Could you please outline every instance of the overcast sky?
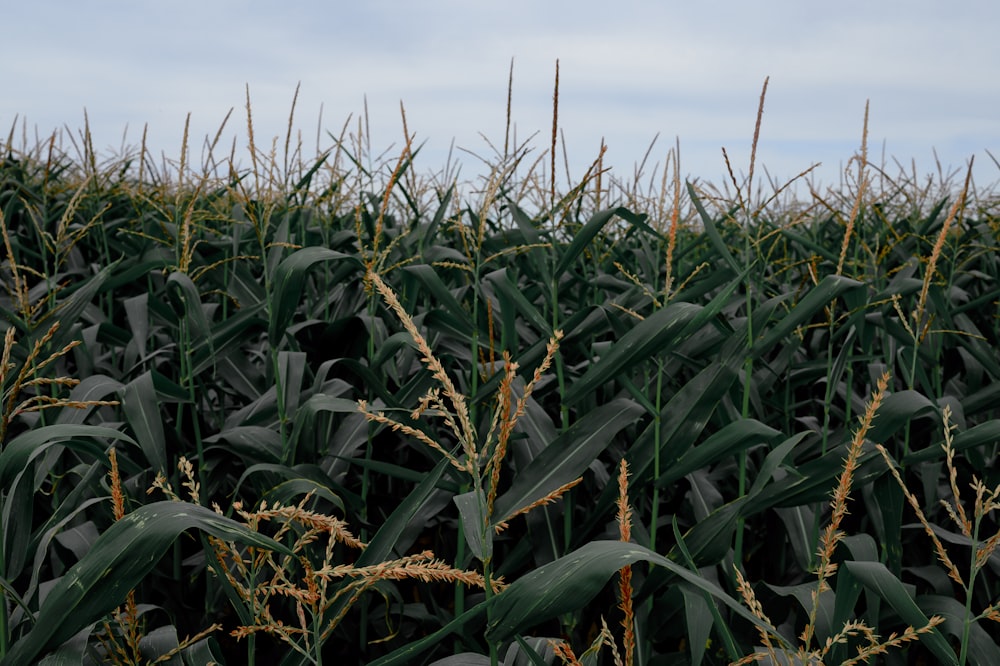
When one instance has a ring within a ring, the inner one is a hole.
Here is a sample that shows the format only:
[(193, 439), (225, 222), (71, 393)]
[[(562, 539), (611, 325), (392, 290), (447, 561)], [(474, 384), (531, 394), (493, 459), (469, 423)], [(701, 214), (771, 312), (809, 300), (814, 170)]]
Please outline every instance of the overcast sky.
[[(758, 99), (765, 77), (770, 76), (757, 161), (782, 181), (818, 161), (821, 180), (831, 184), (860, 144), (866, 99), (870, 101), (870, 159), (896, 158), (923, 173), (935, 172), (934, 149), (944, 166), (961, 170), (973, 154), (980, 187), (1000, 179), (1000, 171), (985, 151), (1000, 158), (999, 3), (993, 0), (944, 3), (939, 0), (725, 1), (370, 0), (313, 2), (241, 0), (5, 2), (0, 53), (0, 131), (5, 136), (15, 119), (26, 121), (29, 133), (45, 136), (62, 127), (80, 130), (86, 108), (98, 151), (115, 150), (127, 125), (127, 143), (137, 144), (147, 123), (151, 147), (177, 158), (186, 114), (191, 113), (193, 137), (213, 133), (230, 109), (236, 109), (228, 126), (245, 146), (245, 88), (249, 84), (257, 141), (284, 134), (295, 88), (301, 82), (295, 121), (312, 150), (322, 107), (321, 147), (330, 146), (326, 131), (338, 134), (345, 120), (362, 112), (366, 95), (373, 143), (379, 149), (401, 144), (400, 100), (405, 104), (409, 128), (425, 145), (416, 166), (439, 171), (451, 142), (485, 156), (491, 152), (480, 133), (502, 147), (509, 66), (514, 61), (513, 118), (521, 140), (538, 131), (537, 150), (546, 149), (551, 126), (553, 76), (557, 57), (560, 63), (559, 119), (577, 176), (597, 154), (602, 137), (609, 147), (606, 160), (619, 176), (628, 177), (656, 134), (661, 135), (650, 160), (660, 162), (679, 136), (682, 172), (718, 184), (726, 173), (720, 149), (725, 146), (738, 171), (746, 171)], [(466, 175), (475, 171), (475, 158), (464, 157)]]

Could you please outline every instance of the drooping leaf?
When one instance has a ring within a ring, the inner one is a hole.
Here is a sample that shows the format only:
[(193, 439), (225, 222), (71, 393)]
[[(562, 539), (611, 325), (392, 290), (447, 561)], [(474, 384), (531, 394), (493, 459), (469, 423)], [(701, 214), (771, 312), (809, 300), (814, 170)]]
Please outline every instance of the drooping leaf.
[(302, 291), (310, 269), (317, 263), (324, 261), (342, 260), (361, 268), (361, 263), (357, 257), (319, 246), (309, 246), (297, 250), (279, 263), (273, 277), (270, 320), (268, 329), (270, 342), (276, 347), (281, 343), (288, 325), (292, 322), (294, 313), (299, 309)]
[[(848, 561), (843, 564), (856, 579), (875, 592), (892, 607), (904, 622), (916, 629), (928, 625), (929, 619), (923, 612), (901, 582), (881, 562), (861, 561)], [(922, 635), (920, 640), (930, 649), (941, 664), (958, 664), (958, 659), (951, 647), (938, 629), (934, 628), (929, 633)]]
[(0, 664), (7, 666), (30, 663), (46, 652), (63, 644), (83, 628), (98, 620), (123, 602), (127, 593), (143, 579), (182, 532), (196, 528), (223, 540), (242, 543), (292, 556), (292, 552), (284, 546), (204, 507), (183, 502), (162, 501), (143, 506), (116, 522), (100, 536), (87, 555), (69, 570), (49, 592), (39, 610), (34, 627), (28, 634), (16, 642)]
[(758, 626), (766, 626), (739, 602), (709, 580), (642, 546), (618, 541), (594, 541), (521, 577), (496, 596), (485, 635), (487, 640), (503, 642), (550, 618), (582, 608), (602, 589), (612, 575), (623, 567), (641, 561), (646, 561), (669, 570), (696, 588), (707, 591), (730, 608), (732, 612)]

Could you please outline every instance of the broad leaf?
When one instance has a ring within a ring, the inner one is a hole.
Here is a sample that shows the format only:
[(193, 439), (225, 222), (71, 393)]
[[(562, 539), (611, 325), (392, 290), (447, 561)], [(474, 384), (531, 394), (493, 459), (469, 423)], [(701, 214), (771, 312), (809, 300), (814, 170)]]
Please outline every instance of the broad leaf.
[(63, 644), (83, 628), (95, 622), (122, 603), (127, 595), (153, 568), (167, 549), (184, 530), (196, 528), (223, 540), (242, 543), (292, 556), (292, 552), (282, 545), (204, 507), (182, 502), (162, 501), (143, 506), (116, 522), (100, 536), (87, 555), (69, 570), (49, 592), (38, 612), (34, 628), (15, 644), (0, 664), (7, 666), (30, 663), (49, 650)]

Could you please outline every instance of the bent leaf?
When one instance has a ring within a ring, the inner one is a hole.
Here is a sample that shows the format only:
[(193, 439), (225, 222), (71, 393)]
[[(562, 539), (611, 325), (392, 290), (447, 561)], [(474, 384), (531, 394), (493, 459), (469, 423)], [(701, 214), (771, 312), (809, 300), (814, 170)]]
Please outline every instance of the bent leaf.
[(503, 642), (550, 618), (582, 608), (600, 591), (613, 574), (625, 566), (644, 561), (666, 568), (695, 587), (708, 592), (731, 608), (735, 614), (773, 633), (775, 630), (764, 623), (711, 581), (642, 546), (619, 541), (595, 541), (529, 573), (517, 580), (496, 597), (485, 635), (488, 641)]
[(153, 568), (170, 545), (186, 530), (196, 528), (221, 539), (293, 555), (285, 546), (207, 508), (184, 502), (162, 501), (143, 506), (116, 522), (96, 540), (90, 551), (59, 580), (49, 592), (38, 613), (33, 629), (15, 644), (0, 664), (7, 666), (31, 663), (44, 653), (63, 644), (83, 628), (95, 622), (121, 604), (128, 594)]
[[(904, 622), (916, 628), (924, 627), (930, 619), (924, 614), (900, 581), (881, 562), (846, 561), (844, 565), (852, 575), (890, 604)], [(958, 660), (948, 642), (936, 628), (921, 636), (920, 640), (932, 651), (941, 664), (957, 664)]]

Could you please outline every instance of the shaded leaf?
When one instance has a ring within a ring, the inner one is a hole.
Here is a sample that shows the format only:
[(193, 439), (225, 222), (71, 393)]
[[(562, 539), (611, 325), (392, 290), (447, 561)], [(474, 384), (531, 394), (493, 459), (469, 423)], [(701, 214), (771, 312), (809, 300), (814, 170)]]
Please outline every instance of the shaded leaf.
[[(846, 561), (843, 565), (860, 581), (867, 587), (875, 592), (891, 606), (905, 623), (916, 628), (926, 626), (929, 619), (922, 611), (900, 581), (880, 562)], [(920, 639), (934, 654), (941, 664), (957, 664), (958, 660), (951, 647), (938, 629), (934, 628), (929, 633), (922, 635)]]
[(70, 569), (49, 592), (39, 610), (34, 628), (14, 645), (0, 664), (5, 666), (30, 663), (45, 652), (62, 644), (82, 629), (98, 620), (123, 602), (128, 592), (144, 578), (179, 535), (186, 530), (196, 528), (226, 541), (238, 542), (292, 556), (292, 552), (282, 545), (204, 507), (183, 502), (162, 501), (143, 506), (116, 522), (102, 534), (86, 556)]
[(542, 451), (525, 469), (520, 471), (511, 483), (511, 487), (496, 500), (494, 514), (491, 518), (493, 526), (505, 520), (511, 515), (543, 498), (560, 487), (578, 478), (598, 455), (605, 449), (617, 433), (634, 422), (643, 412), (642, 407), (629, 400), (617, 399), (590, 412), (576, 422)]

